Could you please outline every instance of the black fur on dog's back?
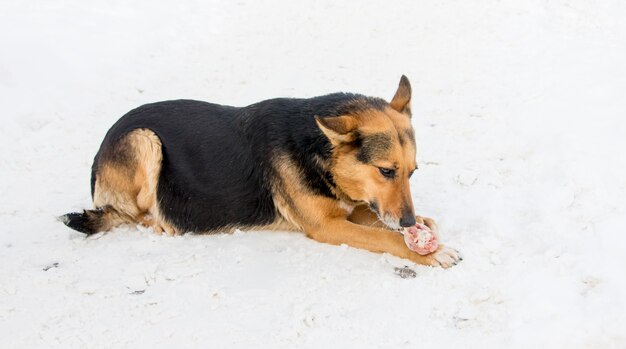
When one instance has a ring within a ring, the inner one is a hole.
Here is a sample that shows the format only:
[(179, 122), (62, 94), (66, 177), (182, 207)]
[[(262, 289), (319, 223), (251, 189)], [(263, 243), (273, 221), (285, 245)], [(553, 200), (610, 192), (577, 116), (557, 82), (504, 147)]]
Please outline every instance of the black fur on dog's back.
[(331, 145), (316, 124), (314, 116), (336, 116), (353, 113), (369, 108), (382, 109), (388, 105), (384, 100), (352, 94), (338, 93), (309, 99), (274, 99), (239, 108), (189, 100), (166, 101), (142, 106), (127, 113), (109, 130), (94, 160), (92, 171), (92, 196), (94, 192), (95, 178), (100, 164), (114, 155), (107, 151), (128, 133), (139, 128), (152, 130), (161, 139), (163, 159), (157, 187), (157, 197), (159, 208), (164, 217), (184, 231), (211, 231), (230, 226), (260, 226), (272, 223), (277, 215), (272, 196), (273, 187), (278, 178), (272, 165), (278, 156), (288, 156), (298, 167), (308, 188), (318, 194), (334, 198), (332, 176), (320, 163), (319, 159), (329, 160), (331, 152)]

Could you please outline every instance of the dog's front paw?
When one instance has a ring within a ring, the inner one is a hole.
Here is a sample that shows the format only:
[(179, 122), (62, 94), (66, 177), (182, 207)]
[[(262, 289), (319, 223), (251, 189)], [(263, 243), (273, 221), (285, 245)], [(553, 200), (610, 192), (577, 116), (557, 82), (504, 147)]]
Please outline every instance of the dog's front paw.
[(410, 259), (416, 263), (426, 265), (437, 267), (448, 268), (458, 264), (463, 259), (459, 252), (452, 248), (446, 247), (448, 246), (439, 245), (438, 249), (434, 252), (430, 254), (426, 255), (420, 255), (414, 252)]
[(439, 266), (443, 268), (448, 268), (458, 264), (463, 259), (459, 252), (452, 248), (445, 246), (440, 246), (436, 251), (429, 255), (433, 260), (433, 266)]

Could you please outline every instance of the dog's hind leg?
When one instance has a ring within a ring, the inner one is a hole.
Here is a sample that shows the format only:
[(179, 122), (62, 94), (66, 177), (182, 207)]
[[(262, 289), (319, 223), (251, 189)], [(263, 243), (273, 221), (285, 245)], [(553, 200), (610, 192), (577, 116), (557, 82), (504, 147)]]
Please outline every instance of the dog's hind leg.
[(167, 221), (161, 214), (158, 206), (157, 193), (158, 182), (162, 164), (162, 145), (160, 139), (151, 130), (141, 129), (134, 132), (131, 139), (136, 157), (137, 164), (134, 181), (135, 186), (139, 188), (136, 198), (136, 203), (139, 214), (137, 221), (144, 226), (153, 228), (158, 234), (177, 235), (182, 232)]
[(114, 227), (124, 223), (135, 224), (140, 224), (151, 227), (158, 233), (164, 232), (175, 235), (178, 231), (164, 220), (159, 213), (156, 194), (159, 175), (161, 170), (162, 156), (161, 142), (154, 132), (146, 129), (137, 129), (130, 132), (115, 143), (101, 150), (100, 154), (95, 165), (95, 179), (93, 199), (95, 210), (87, 210), (82, 213), (70, 213), (60, 218), (69, 227), (87, 234), (110, 230)]

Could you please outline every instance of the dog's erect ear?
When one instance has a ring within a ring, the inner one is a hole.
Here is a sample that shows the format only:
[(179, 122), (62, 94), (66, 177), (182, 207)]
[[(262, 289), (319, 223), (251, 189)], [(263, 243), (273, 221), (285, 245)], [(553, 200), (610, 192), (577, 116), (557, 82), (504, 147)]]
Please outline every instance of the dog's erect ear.
[(347, 143), (355, 140), (356, 138), (355, 130), (358, 128), (358, 124), (355, 118), (349, 115), (342, 115), (344, 116), (326, 117), (314, 116), (318, 126), (333, 144)]
[(404, 75), (402, 75), (398, 88), (393, 98), (390, 103), (391, 108), (399, 112), (406, 114), (410, 117), (411, 115), (410, 100), (411, 102), (411, 87), (408, 78)]

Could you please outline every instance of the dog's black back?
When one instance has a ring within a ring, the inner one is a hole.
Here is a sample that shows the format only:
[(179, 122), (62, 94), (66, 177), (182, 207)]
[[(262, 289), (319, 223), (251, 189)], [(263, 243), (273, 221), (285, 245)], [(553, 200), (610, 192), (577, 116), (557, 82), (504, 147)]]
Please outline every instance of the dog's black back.
[(211, 231), (230, 226), (260, 226), (272, 223), (277, 215), (272, 196), (272, 190), (278, 179), (274, 166), (277, 157), (286, 156), (297, 166), (307, 186), (320, 195), (334, 197), (332, 176), (320, 163), (319, 159), (328, 160), (331, 153), (330, 143), (316, 124), (314, 116), (335, 116), (352, 113), (367, 108), (383, 108), (387, 103), (380, 99), (350, 94), (339, 93), (308, 99), (272, 99), (241, 108), (237, 108), (190, 100), (177, 100), (144, 105), (127, 113), (109, 130), (94, 161), (92, 172), (92, 196), (100, 158), (104, 149), (109, 149), (131, 131), (141, 128), (152, 130), (162, 141), (163, 160), (157, 190), (158, 205), (165, 218), (185, 231)]

